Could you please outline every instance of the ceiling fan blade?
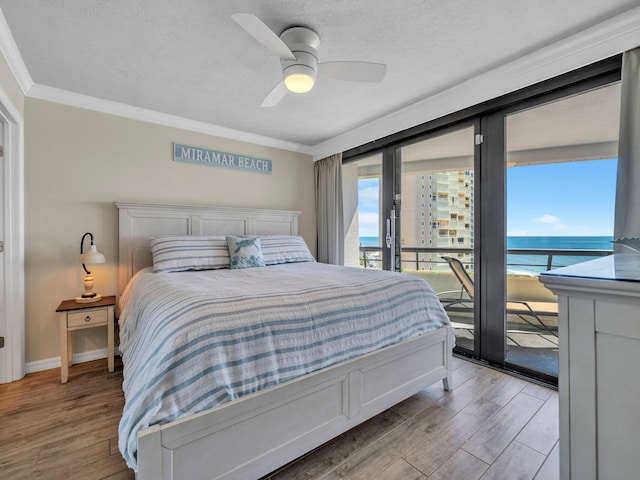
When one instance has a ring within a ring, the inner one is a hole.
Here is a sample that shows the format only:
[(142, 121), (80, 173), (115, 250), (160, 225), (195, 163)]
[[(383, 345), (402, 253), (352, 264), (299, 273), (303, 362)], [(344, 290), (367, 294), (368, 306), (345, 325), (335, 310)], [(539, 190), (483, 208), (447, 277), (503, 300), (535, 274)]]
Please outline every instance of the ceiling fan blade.
[(282, 58), (295, 60), (295, 57), (291, 51), (275, 32), (274, 32), (255, 15), (248, 13), (237, 13), (231, 15), (232, 19), (237, 23), (248, 33), (264, 46)]
[(351, 61), (337, 61), (331, 62), (318, 63), (318, 74), (324, 76), (329, 76), (335, 79), (350, 81), (367, 82), (381, 82), (386, 73), (386, 65), (378, 63)]
[(288, 90), (283, 80), (276, 85), (267, 95), (261, 103), (261, 107), (272, 107), (277, 105), (287, 94)]

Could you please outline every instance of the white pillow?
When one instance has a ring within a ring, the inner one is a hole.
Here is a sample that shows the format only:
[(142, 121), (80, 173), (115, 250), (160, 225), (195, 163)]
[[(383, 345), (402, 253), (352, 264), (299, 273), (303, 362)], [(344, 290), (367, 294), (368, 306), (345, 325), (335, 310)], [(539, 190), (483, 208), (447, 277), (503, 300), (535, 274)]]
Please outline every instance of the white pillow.
[(225, 236), (200, 236), (180, 235), (157, 236), (150, 239), (154, 271), (159, 272), (171, 272), (193, 270), (222, 269), (230, 267), (229, 253)]
[(314, 262), (316, 261), (310, 252), (304, 240), (301, 236), (272, 235), (268, 236), (260, 236), (262, 253), (265, 265), (272, 265), (285, 263), (308, 262)]

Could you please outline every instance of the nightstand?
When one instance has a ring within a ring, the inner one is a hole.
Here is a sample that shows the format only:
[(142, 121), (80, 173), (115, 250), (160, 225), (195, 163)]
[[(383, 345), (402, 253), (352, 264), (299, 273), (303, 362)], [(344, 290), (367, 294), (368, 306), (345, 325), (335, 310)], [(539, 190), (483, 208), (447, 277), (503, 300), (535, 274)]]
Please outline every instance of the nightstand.
[(116, 302), (116, 296), (107, 296), (94, 303), (78, 303), (74, 300), (64, 300), (55, 311), (59, 313), (60, 331), (61, 382), (67, 384), (69, 367), (72, 363), (72, 350), (73, 332), (82, 329), (107, 326), (108, 340), (108, 372), (114, 372), (114, 309)]

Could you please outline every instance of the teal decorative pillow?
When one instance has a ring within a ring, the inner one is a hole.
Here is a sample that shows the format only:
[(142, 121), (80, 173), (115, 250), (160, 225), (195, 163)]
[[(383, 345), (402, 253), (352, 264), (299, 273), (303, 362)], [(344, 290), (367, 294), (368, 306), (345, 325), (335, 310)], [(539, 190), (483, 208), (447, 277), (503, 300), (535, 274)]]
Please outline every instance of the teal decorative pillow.
[(256, 267), (264, 267), (265, 265), (261, 249), (260, 239), (257, 237), (243, 237), (227, 236), (226, 238), (229, 252), (231, 269), (238, 269)]

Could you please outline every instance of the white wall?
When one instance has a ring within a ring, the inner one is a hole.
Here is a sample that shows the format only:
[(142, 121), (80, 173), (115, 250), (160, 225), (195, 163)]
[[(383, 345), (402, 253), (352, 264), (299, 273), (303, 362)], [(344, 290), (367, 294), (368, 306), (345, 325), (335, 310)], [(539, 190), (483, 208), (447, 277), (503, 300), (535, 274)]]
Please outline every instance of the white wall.
[[(95, 282), (95, 291), (104, 295), (117, 293), (118, 231), (116, 201), (178, 203), (297, 210), (303, 211), (299, 221), (300, 232), (315, 255), (316, 241), (313, 164), (311, 157), (307, 155), (230, 140), (57, 104), (27, 97), (25, 101), (25, 150), (26, 362), (45, 361), (59, 356), (56, 308), (61, 300), (75, 298), (82, 290), (82, 268), (77, 262), (82, 234), (89, 231), (93, 233), (97, 247), (106, 257), (108, 263), (91, 267)], [(183, 163), (173, 162), (173, 142), (270, 159), (273, 163), (273, 175), (266, 175)], [(106, 333), (98, 328), (75, 334), (74, 353), (106, 348)]]

